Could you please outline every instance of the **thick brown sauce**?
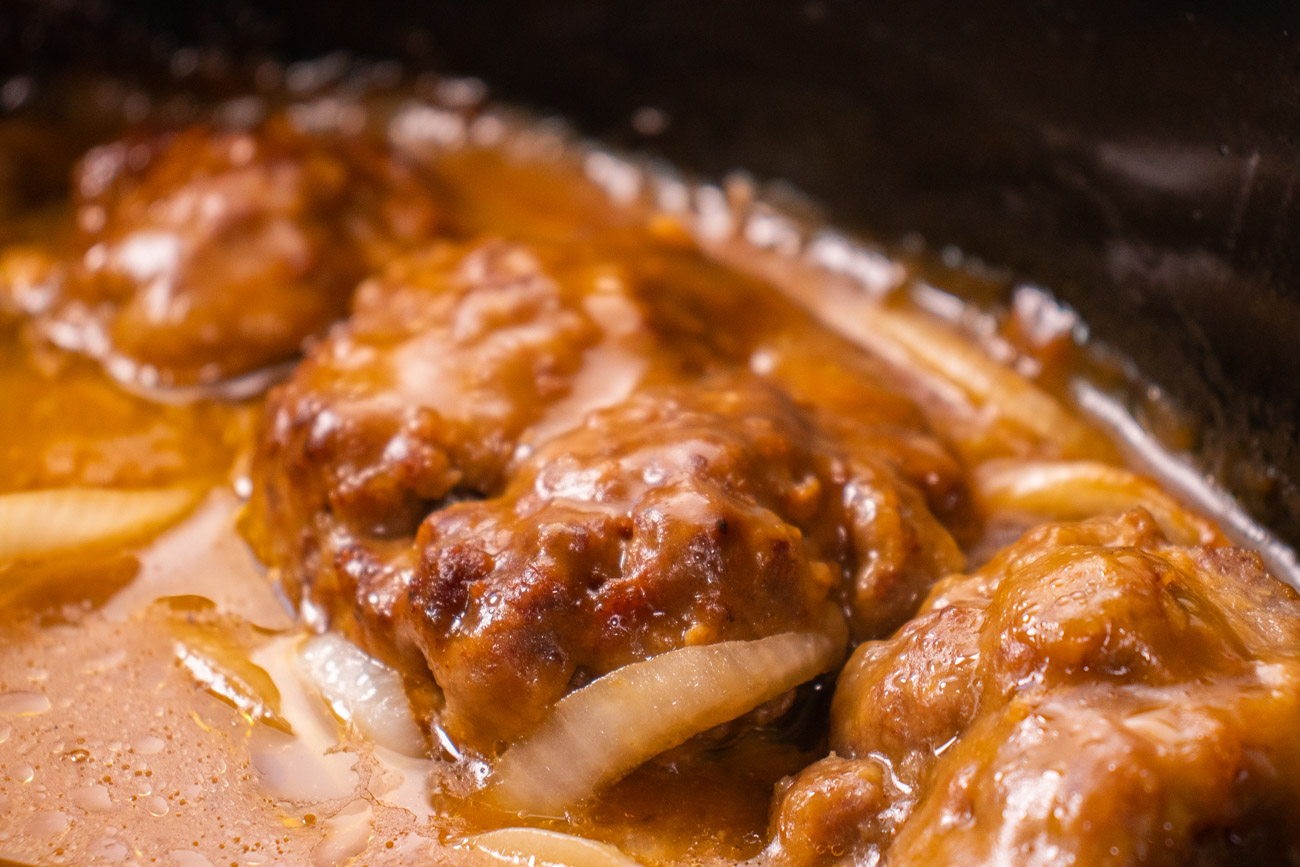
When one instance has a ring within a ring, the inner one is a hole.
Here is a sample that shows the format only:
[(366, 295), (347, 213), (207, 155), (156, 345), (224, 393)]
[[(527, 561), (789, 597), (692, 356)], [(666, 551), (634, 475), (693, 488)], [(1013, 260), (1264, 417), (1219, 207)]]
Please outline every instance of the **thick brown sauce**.
[[(209, 491), (186, 520), (150, 542), (0, 568), (0, 856), (33, 863), (159, 863), (186, 867), (277, 863), (409, 863), (414, 859), (468, 857), (449, 848), (429, 857), (429, 845), (519, 821), (481, 803), (464, 781), (471, 769), (446, 762), (413, 760), (374, 750), (343, 730), (295, 677), (284, 657), (301, 636), (236, 530), (260, 401), (162, 403), (129, 394), (91, 362), (29, 338), (18, 315), (0, 326), (0, 494), (73, 485), (127, 487), (182, 485)], [(781, 255), (783, 233), (794, 225), (771, 214), (767, 228), (731, 222), (724, 191), (696, 197), (693, 211), (655, 218), (678, 189), (663, 183), (656, 194), (628, 187), (631, 170), (606, 155), (566, 151), (556, 136), (484, 115), (470, 127), (454, 112), (432, 112), (438, 165), (452, 220), (469, 233), (484, 230), (545, 240), (566, 239), (593, 226), (697, 235), (714, 256), (762, 273), (825, 318), (830, 311), (850, 322), (873, 280), (882, 294), (902, 285), (933, 281), (966, 296), (989, 296), (1006, 287), (935, 263), (906, 267), (825, 241), (825, 261), (848, 276)], [(814, 724), (796, 740), (756, 732), (701, 758), (648, 763), (554, 828), (614, 843), (633, 856), (650, 863), (748, 859), (767, 842), (773, 786), (825, 753), (824, 731)], [(196, 621), (209, 625), (272, 674), (297, 737), (286, 735), (210, 695), (177, 660), (177, 635)], [(1058, 396), (1079, 364), (1070, 332), (1048, 328), (1023, 311), (984, 335)], [(68, 141), (46, 123), (0, 122), (0, 160), (43, 167), (83, 148), (87, 139)], [(33, 212), (12, 189), (0, 189), (0, 245), (41, 236), (61, 215)], [(1012, 537), (1028, 522), (1004, 517), (967, 546), (976, 558)], [(975, 437), (957, 450), (976, 457), (990, 446)], [(396, 101), (387, 96), (372, 105), (372, 122)], [(1098, 436), (1095, 451), (1106, 456), (1111, 448)], [(1033, 443), (1011, 449), (1034, 455)]]

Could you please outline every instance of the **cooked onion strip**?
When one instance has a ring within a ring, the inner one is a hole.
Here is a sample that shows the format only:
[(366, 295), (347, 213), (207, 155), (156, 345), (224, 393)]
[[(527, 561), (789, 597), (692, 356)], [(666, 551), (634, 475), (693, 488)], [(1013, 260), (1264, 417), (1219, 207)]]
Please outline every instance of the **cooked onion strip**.
[(359, 732), (377, 744), (408, 756), (425, 757), (428, 751), (425, 740), (416, 722), (399, 672), (369, 655), (341, 636), (331, 633), (312, 638), (305, 643), (300, 652), (301, 669), (338, 718), (355, 726)]
[(178, 663), (204, 691), (234, 708), (250, 723), (263, 723), (286, 733), (292, 733), (292, 727), (282, 714), (280, 691), (267, 671), (252, 661), (252, 653), (265, 636), (245, 622), (217, 615), (211, 601), (195, 597), (176, 597), (165, 601), (173, 610), (166, 622), (174, 639), (173, 650)]
[(872, 350), (906, 368), (922, 371), (923, 375), (961, 393), (965, 400), (1054, 448), (1061, 457), (1084, 457), (1107, 454), (1108, 448), (1104, 439), (1057, 400), (1013, 370), (990, 357), (970, 341), (915, 313), (864, 305), (857, 311), (862, 320), (855, 332)]
[(1211, 521), (1183, 506), (1152, 481), (1125, 469), (1097, 462), (999, 461), (983, 465), (975, 472), (975, 482), (979, 495), (989, 508), (1023, 513), (1055, 520), (1077, 520), (1100, 515), (1115, 515), (1139, 506), (1147, 509), (1171, 541), (1181, 545), (1220, 544), (1225, 540)]
[(211, 652), (212, 648), (197, 648), (177, 640), (174, 645), (174, 651), (178, 662), (204, 691), (234, 708), (250, 723), (261, 722), (286, 733), (292, 734), (292, 726), (280, 713), (280, 695), (269, 675), (249, 660), (237, 660), (228, 655)]
[(496, 764), (494, 797), (507, 810), (540, 815), (558, 815), (655, 755), (680, 744), (696, 734), (733, 719), (834, 666), (843, 653), (844, 639), (841, 622), (837, 633), (787, 633), (752, 641), (734, 641), (681, 648), (613, 671), (561, 700), (536, 732), (507, 751)]
[(65, 488), (0, 495), (0, 562), (40, 557), (71, 552), (91, 546), (125, 542), (146, 536), (176, 521), (189, 510), (196, 500), (194, 492), (179, 488), (128, 490)]
[(639, 867), (638, 863), (613, 846), (584, 838), (553, 831), (524, 827), (515, 827), (489, 832), (468, 838), (466, 842), (475, 849), (491, 856), (496, 860), (528, 867), (624, 867)]

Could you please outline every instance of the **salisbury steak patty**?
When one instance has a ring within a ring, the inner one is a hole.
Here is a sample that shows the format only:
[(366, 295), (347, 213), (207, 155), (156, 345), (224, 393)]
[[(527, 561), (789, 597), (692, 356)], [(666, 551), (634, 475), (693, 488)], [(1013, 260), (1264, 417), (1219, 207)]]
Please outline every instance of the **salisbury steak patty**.
[(1293, 590), (1265, 574), (1256, 553), (1230, 548), (1186, 548), (1169, 545), (1145, 510), (1117, 518), (1039, 527), (972, 576), (955, 576), (938, 584), (920, 614), (889, 640), (860, 645), (840, 677), (832, 712), (832, 755), (796, 776), (776, 802), (774, 851), (780, 863), (928, 865), (1300, 863), (1293, 830), (1300, 819), (1300, 786), (1293, 771), (1300, 759), (1300, 601)]
[(78, 164), (73, 179), (76, 230), (48, 279), (58, 288), (48, 332), (57, 340), (138, 368), (140, 378), (163, 385), (207, 382), (245, 373), (297, 356), (303, 340), (345, 313), (351, 292), (362, 277), (400, 251), (427, 239), (438, 224), (438, 210), (426, 180), (367, 138), (301, 132), (280, 116), (252, 130), (234, 132), (195, 126), (174, 134), (128, 138), (91, 150)]
[(463, 742), (486, 752), (526, 732), (569, 690), (616, 667), (680, 646), (817, 628), (827, 599), (841, 605), (860, 636), (882, 635), (905, 619), (934, 580), (961, 563), (959, 550), (940, 520), (966, 521), (968, 506), (961, 470), (869, 358), (827, 336), (769, 289), (714, 268), (688, 249), (593, 244), (554, 248), (490, 241), (471, 246), (441, 245), (396, 263), (358, 292), (355, 311), (271, 397), (256, 470), (255, 521), (262, 550), (307, 612), (346, 630), (372, 651), (430, 671), (447, 698), (443, 724)]

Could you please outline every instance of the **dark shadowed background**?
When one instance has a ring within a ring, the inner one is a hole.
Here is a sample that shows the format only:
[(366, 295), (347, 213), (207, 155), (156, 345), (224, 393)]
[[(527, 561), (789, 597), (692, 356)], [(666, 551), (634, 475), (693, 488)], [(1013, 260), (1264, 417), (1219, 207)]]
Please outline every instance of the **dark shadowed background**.
[[(917, 231), (935, 245), (951, 243), (1050, 289), (1081, 311), (1097, 335), (1131, 356), (1148, 376), (1208, 421), (1201, 450), (1205, 464), (1292, 544), (1300, 542), (1300, 7), (1295, 3), (947, 2), (763, 2), (740, 0), (448, 2), (180, 0), (0, 0), (0, 72), (41, 77), (80, 62), (146, 72), (183, 45), (220, 46), (236, 57), (306, 58), (341, 49), (484, 78), (498, 96), (562, 114), (586, 133), (661, 155), (709, 177), (742, 167), (759, 179), (787, 179), (825, 205), (834, 220), (889, 240)], [(630, 118), (642, 106), (660, 109), (669, 123), (653, 136), (635, 132)]]

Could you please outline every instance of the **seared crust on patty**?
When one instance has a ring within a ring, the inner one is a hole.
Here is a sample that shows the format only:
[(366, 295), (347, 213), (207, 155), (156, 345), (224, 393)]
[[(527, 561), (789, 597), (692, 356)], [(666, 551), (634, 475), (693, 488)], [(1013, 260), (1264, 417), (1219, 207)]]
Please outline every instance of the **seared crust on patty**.
[(347, 311), (351, 294), (362, 277), (395, 255), (430, 238), (443, 220), (430, 180), (374, 141), (361, 137), (302, 132), (279, 115), (251, 130), (233, 131), (197, 126), (176, 133), (127, 138), (91, 150), (77, 165), (73, 178), (75, 228), (65, 250), (53, 250), (46, 280), (56, 288), (44, 329), (57, 343), (107, 358), (124, 375), (161, 386), (206, 383), (246, 374), (297, 357), (305, 339), (319, 333)]
[(1300, 789), (1292, 770), (1300, 759), (1300, 597), (1265, 572), (1256, 553), (1230, 548), (1187, 548), (1170, 545), (1144, 509), (1119, 517), (1039, 527), (972, 576), (954, 576), (938, 584), (920, 614), (889, 640), (861, 645), (840, 676), (832, 711), (831, 756), (793, 777), (775, 802), (775, 854), (779, 863), (928, 865), (1029, 863), (1166, 864), (1296, 863), (1296, 850), (1277, 830), (1295, 825)]
[(398, 262), (360, 290), (352, 318), (315, 349), (289, 382), (272, 394), (257, 464), (254, 509), (261, 547), (296, 600), (380, 654), (430, 672), (446, 696), (443, 724), (464, 743), (489, 752), (529, 731), (566, 691), (614, 668), (684, 645), (815, 628), (827, 599), (842, 606), (860, 636), (881, 635), (903, 622), (934, 580), (961, 564), (960, 552), (940, 518), (959, 524), (970, 519), (964, 476), (907, 400), (888, 388), (882, 367), (850, 345), (837, 343), (766, 287), (714, 268), (690, 250), (593, 244), (547, 247), (488, 240), (475, 245), (439, 245)]

